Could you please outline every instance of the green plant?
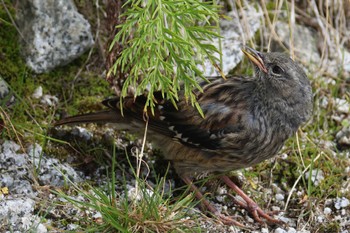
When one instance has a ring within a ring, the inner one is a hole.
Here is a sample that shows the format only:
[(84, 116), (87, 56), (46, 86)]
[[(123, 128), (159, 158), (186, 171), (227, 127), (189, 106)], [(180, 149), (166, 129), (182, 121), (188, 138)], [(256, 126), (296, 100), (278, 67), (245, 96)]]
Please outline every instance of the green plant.
[(172, 201), (172, 190), (165, 191), (165, 177), (156, 179), (156, 184), (152, 187), (144, 180), (137, 177), (137, 172), (130, 163), (131, 169), (139, 187), (138, 191), (133, 192), (127, 185), (126, 182), (127, 178), (123, 177), (123, 193), (116, 193), (115, 167), (118, 167), (114, 150), (111, 173), (109, 174), (110, 180), (105, 187), (97, 188), (86, 184), (84, 189), (79, 185), (73, 183), (67, 178), (75, 192), (84, 198), (84, 200), (75, 198), (68, 195), (61, 191), (52, 191), (56, 194), (62, 197), (72, 204), (83, 210), (93, 210), (101, 213), (101, 219), (97, 221), (84, 221), (88, 226), (83, 226), (87, 232), (93, 232), (97, 231), (106, 232), (196, 232), (200, 230), (193, 226), (196, 221), (187, 218), (188, 214), (187, 210), (193, 208), (196, 202), (192, 203), (193, 195), (181, 196), (176, 202)]
[(121, 44), (123, 48), (122, 52), (109, 72), (115, 74), (117, 70), (120, 70), (128, 75), (123, 85), (121, 96), (125, 98), (129, 87), (133, 87), (135, 91), (135, 96), (147, 93), (147, 99), (144, 110), (150, 107), (153, 114), (155, 103), (153, 92), (159, 91), (176, 106), (176, 102), (179, 97), (179, 91), (183, 90), (185, 98), (191, 102), (199, 111), (203, 115), (192, 90), (197, 89), (202, 90), (197, 82), (196, 77), (206, 80), (202, 72), (197, 67), (197, 63), (203, 63), (205, 58), (209, 59), (212, 64), (217, 67), (219, 50), (211, 44), (212, 40), (219, 37), (217, 31), (219, 26), (212, 26), (211, 23), (218, 25), (218, 6), (210, 2), (194, 0), (175, 1), (169, 0), (151, 0), (146, 2), (137, 0), (129, 0), (123, 5), (127, 9), (121, 17), (125, 19), (125, 23), (116, 26), (119, 31), (116, 35), (111, 45), (110, 50), (117, 43)]

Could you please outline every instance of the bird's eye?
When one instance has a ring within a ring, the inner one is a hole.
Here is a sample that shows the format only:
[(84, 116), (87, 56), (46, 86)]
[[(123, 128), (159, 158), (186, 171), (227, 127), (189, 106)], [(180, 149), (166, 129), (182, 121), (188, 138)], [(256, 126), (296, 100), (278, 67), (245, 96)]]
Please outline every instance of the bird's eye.
[(282, 68), (280, 66), (276, 65), (275, 64), (272, 68), (272, 73), (276, 75), (282, 75), (283, 71), (284, 72)]

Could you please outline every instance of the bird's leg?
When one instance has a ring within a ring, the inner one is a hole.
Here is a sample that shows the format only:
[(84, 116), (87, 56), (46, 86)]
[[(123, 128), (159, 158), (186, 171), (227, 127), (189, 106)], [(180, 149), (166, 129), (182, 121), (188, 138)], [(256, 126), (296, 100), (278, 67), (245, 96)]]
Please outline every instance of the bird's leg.
[(259, 222), (261, 223), (263, 222), (261, 218), (261, 217), (266, 219), (268, 223), (269, 222), (275, 224), (281, 224), (284, 222), (283, 221), (276, 219), (272, 217), (266, 213), (250, 198), (233, 182), (232, 182), (230, 178), (226, 176), (222, 176), (221, 178), (225, 183), (228, 187), (229, 187), (237, 194), (243, 198), (243, 199), (246, 203), (236, 200), (231, 194), (230, 196), (235, 202), (241, 206), (246, 209), (252, 214), (254, 219)]
[(217, 216), (224, 224), (229, 225), (235, 225), (240, 227), (244, 227), (245, 226), (232, 218), (224, 215), (220, 213), (219, 212), (214, 206), (210, 204), (208, 200), (206, 199), (205, 198), (199, 189), (194, 185), (192, 181), (189, 177), (185, 176), (182, 177), (182, 180), (188, 185), (189, 185), (191, 191), (194, 192), (196, 198), (201, 201), (201, 202), (205, 207), (206, 209), (210, 211), (212, 215)]

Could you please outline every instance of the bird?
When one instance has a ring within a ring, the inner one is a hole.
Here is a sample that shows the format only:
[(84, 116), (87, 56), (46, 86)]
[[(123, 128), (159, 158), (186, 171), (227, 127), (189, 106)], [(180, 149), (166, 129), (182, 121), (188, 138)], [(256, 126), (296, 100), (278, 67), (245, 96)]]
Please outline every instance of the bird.
[[(251, 213), (255, 220), (262, 223), (278, 224), (282, 221), (266, 213), (232, 181), (226, 174), (234, 170), (250, 167), (275, 156), (283, 146), (286, 140), (294, 135), (300, 126), (309, 120), (312, 114), (313, 99), (311, 84), (303, 69), (285, 53), (273, 52), (260, 52), (245, 45), (242, 49), (243, 54), (250, 60), (254, 68), (253, 76), (235, 75), (227, 75), (226, 78), (220, 77), (211, 77), (198, 83), (202, 89), (193, 92), (204, 116), (188, 103), (182, 92), (176, 106), (159, 92), (154, 92), (154, 98), (156, 103), (153, 115), (150, 109), (147, 110), (148, 132), (147, 137), (162, 150), (165, 158), (170, 161), (181, 178), (188, 185), (195, 195), (213, 215), (218, 217), (224, 224), (244, 226), (232, 217), (222, 214), (205, 198), (193, 182), (194, 178), (204, 174), (220, 174), (221, 179), (226, 185), (243, 198), (244, 202), (236, 200), (236, 202)], [(128, 130), (137, 134), (145, 128), (145, 113), (144, 109), (147, 99), (144, 95), (135, 97), (126, 97), (121, 100), (117, 97), (109, 98), (101, 103), (107, 107), (107, 110), (64, 118), (56, 122), (55, 126), (70, 124), (97, 122), (104, 123), (114, 123), (119, 130)], [(123, 109), (121, 114), (121, 105)]]

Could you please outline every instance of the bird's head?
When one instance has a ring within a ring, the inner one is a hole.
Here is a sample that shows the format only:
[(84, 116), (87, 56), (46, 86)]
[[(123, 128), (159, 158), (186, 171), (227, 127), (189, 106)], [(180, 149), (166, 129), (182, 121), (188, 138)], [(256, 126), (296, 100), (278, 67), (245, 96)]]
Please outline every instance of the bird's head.
[(248, 47), (246, 47), (241, 50), (255, 66), (255, 76), (258, 80), (258, 82), (262, 84), (266, 92), (266, 97), (270, 98), (271, 102), (280, 103), (282, 106), (287, 108), (292, 107), (291, 109), (296, 109), (299, 116), (305, 120), (310, 116), (312, 107), (312, 92), (310, 82), (302, 68), (286, 54), (282, 53), (263, 53)]

